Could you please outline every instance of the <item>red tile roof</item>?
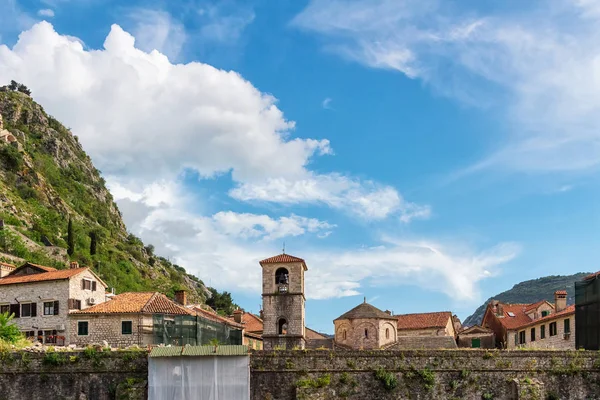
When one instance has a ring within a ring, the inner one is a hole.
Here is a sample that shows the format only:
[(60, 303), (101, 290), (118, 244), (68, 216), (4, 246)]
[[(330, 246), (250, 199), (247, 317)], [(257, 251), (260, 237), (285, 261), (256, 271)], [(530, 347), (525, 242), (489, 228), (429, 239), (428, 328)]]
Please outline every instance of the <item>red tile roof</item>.
[(259, 262), (261, 265), (264, 264), (283, 263), (300, 262), (304, 263), (306, 261), (302, 259), (297, 257), (295, 257), (284, 253), (279, 255), (265, 259)]
[(555, 292), (555, 295), (567, 295), (567, 291), (565, 290), (559, 290)]
[[(499, 306), (502, 306), (503, 312), (503, 317), (497, 319), (506, 329), (510, 330), (514, 329), (519, 326), (526, 324), (532, 320), (525, 312), (525, 309), (532, 304), (506, 304), (500, 303)], [(509, 313), (514, 314), (510, 317)]]
[(545, 317), (539, 318), (523, 324), (522, 325), (513, 327), (512, 330), (516, 330), (521, 329), (541, 323), (547, 322), (570, 315), (575, 313), (575, 305), (571, 305), (562, 310), (559, 312), (551, 314)]
[(16, 268), (16, 266), (8, 263), (2, 262), (0, 262), (0, 266), (8, 267), (10, 268), (14, 268), (12, 269)]
[(589, 280), (595, 278), (600, 275), (600, 271), (594, 273), (592, 273), (586, 276), (583, 280)]
[(212, 311), (206, 310), (201, 308), (200, 306), (195, 305), (191, 307), (190, 306), (190, 310), (195, 313), (200, 317), (207, 319), (211, 321), (220, 323), (224, 324), (241, 329), (245, 327), (244, 326), (226, 317), (224, 317)]
[(247, 332), (252, 332), (256, 333), (258, 332), (263, 333), (263, 320), (257, 316), (251, 313), (245, 312), (242, 316), (241, 320)]
[(48, 272), (38, 273), (28, 275), (24, 275), (14, 276), (9, 275), (3, 278), (0, 278), (0, 285), (5, 285), (25, 283), (49, 281), (68, 279), (81, 273), (88, 270), (87, 266), (82, 268), (61, 270), (57, 270), (52, 268)]
[(24, 265), (27, 266), (32, 266), (40, 269), (47, 272), (53, 271), (57, 271), (57, 269), (52, 267), (49, 267), (32, 263), (28, 262)]
[(157, 292), (127, 292), (115, 296), (110, 300), (83, 310), (72, 311), (71, 314), (113, 314), (140, 313), (184, 315), (194, 315), (191, 311), (175, 303), (162, 294)]
[(543, 304), (547, 303), (551, 306), (553, 307), (553, 305), (545, 300), (542, 300), (535, 303), (530, 304), (525, 307), (524, 310), (525, 313), (529, 313), (534, 310), (536, 309)]
[(398, 329), (401, 330), (421, 329), (436, 328), (445, 328), (452, 317), (452, 313), (447, 311), (444, 312), (421, 313), (398, 315), (394, 315), (398, 322)]

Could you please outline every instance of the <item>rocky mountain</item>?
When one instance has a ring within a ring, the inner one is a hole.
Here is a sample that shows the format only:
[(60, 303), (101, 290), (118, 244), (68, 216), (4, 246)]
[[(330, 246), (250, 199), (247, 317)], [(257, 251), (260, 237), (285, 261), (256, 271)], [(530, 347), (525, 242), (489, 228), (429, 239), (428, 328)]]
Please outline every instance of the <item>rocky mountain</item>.
[(0, 87), (0, 218), (5, 226), (0, 232), (0, 260), (15, 263), (28, 261), (65, 269), (71, 259), (90, 267), (110, 286), (119, 292), (156, 290), (172, 296), (177, 289), (188, 289), (188, 299), (199, 302), (217, 303), (224, 313), (232, 311), (233, 304), (229, 293), (221, 293), (204, 285), (202, 281), (166, 259), (154, 254), (154, 247), (143, 243), (139, 238), (127, 232), (119, 211), (101, 175), (74, 135), (33, 100), (25, 86), (13, 82), (8, 86)]
[(493, 299), (508, 303), (533, 303), (542, 300), (547, 300), (554, 303), (554, 292), (558, 290), (567, 290), (568, 295), (567, 300), (567, 304), (573, 304), (575, 295), (574, 283), (582, 279), (590, 273), (576, 273), (576, 274), (565, 276), (549, 276), (522, 282), (515, 285), (509, 290), (495, 295), (490, 298), (483, 304), (477, 308), (475, 312), (463, 321), (463, 326), (469, 326), (481, 323), (488, 302)]

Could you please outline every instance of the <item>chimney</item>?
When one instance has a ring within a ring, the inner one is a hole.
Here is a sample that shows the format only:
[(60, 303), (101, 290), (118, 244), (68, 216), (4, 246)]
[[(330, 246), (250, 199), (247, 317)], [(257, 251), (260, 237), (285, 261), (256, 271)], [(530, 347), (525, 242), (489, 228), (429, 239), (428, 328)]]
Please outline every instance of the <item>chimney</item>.
[(499, 303), (497, 305), (497, 316), (502, 317), (504, 316), (503, 304)]
[(175, 301), (181, 305), (186, 306), (187, 304), (187, 294), (185, 290), (179, 290), (175, 291)]
[(567, 291), (565, 290), (559, 290), (554, 293), (555, 301), (555, 312), (559, 312), (565, 309), (566, 308), (567, 296)]
[(233, 317), (235, 322), (237, 323), (241, 323), (242, 321), (243, 310), (242, 312), (240, 309), (236, 309), (233, 313)]
[(263, 319), (264, 321), (264, 312), (262, 309), (259, 311), (259, 315), (260, 319)]
[(76, 261), (71, 261), (70, 264), (70, 269), (75, 269), (79, 268), (79, 263)]
[(385, 310), (385, 313), (389, 315), (392, 315), (392, 312), (389, 310)]

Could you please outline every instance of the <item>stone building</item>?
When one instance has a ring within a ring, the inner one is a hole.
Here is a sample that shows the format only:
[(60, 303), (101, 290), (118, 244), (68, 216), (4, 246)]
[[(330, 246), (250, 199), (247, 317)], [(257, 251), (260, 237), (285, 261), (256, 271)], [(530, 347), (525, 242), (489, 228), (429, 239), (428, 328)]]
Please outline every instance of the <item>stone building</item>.
[(506, 304), (493, 300), (488, 305), (482, 321), (482, 326), (489, 328), (495, 332), (496, 347), (509, 349), (525, 347), (532, 348), (575, 349), (575, 307), (566, 305), (567, 292), (565, 290), (555, 291), (555, 305), (544, 300), (530, 304)]
[(17, 268), (13, 265), (8, 263), (0, 262), (0, 278), (2, 278), (6, 276)]
[(243, 338), (243, 345), (247, 345), (250, 349), (261, 350), (263, 349), (263, 341), (262, 337), (263, 331), (263, 320), (259, 317), (251, 313), (239, 309), (234, 311), (233, 315), (228, 318), (242, 325), (244, 329)]
[(69, 313), (75, 310), (82, 310), (105, 301), (106, 284), (87, 267), (80, 268), (77, 263), (73, 262), (70, 269), (58, 270), (54, 268), (28, 263), (13, 269), (0, 278), (0, 312), (8, 312), (15, 315), (14, 321), (19, 328), (28, 338), (36, 338), (44, 343), (50, 343), (60, 345), (71, 343), (73, 332), (69, 329), (68, 318)]
[(261, 261), (262, 273), (263, 325), (264, 325), (262, 337), (265, 351), (277, 348), (305, 348), (305, 317), (304, 272), (308, 270), (304, 260), (284, 253)]
[(72, 334), (71, 343), (81, 346), (106, 341), (111, 347), (124, 347), (132, 345), (147, 346), (145, 345), (164, 343), (164, 341), (156, 339), (155, 324), (154, 316), (162, 316), (161, 320), (165, 325), (174, 324), (174, 316), (194, 316), (193, 312), (169, 299), (163, 294), (156, 292), (141, 292), (137, 293), (129, 292), (116, 295), (111, 300), (86, 309), (72, 312), (69, 319), (70, 330)]
[(377, 349), (394, 344), (397, 339), (397, 326), (396, 317), (377, 308), (367, 303), (366, 300), (362, 303), (334, 320), (335, 334), (335, 345), (353, 349)]
[(495, 337), (494, 333), (491, 329), (483, 327), (479, 325), (476, 325), (460, 330), (457, 335), (457, 342), (459, 348), (495, 348)]
[(393, 315), (397, 320), (398, 336), (447, 336), (456, 337), (455, 322), (451, 312), (445, 311), (443, 312), (417, 313), (409, 314)]

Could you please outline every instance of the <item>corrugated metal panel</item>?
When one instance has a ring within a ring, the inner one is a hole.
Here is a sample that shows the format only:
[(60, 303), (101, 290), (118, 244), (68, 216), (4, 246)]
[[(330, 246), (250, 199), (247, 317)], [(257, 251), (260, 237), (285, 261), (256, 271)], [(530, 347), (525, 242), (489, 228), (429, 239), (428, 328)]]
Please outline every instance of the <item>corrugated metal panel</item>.
[(248, 346), (240, 345), (219, 345), (215, 354), (215, 347), (211, 345), (204, 346), (185, 346), (182, 355), (185, 356), (243, 356), (248, 354)]
[(167, 357), (180, 356), (182, 353), (183, 347), (178, 346), (176, 347), (154, 347), (151, 351), (149, 357)]

